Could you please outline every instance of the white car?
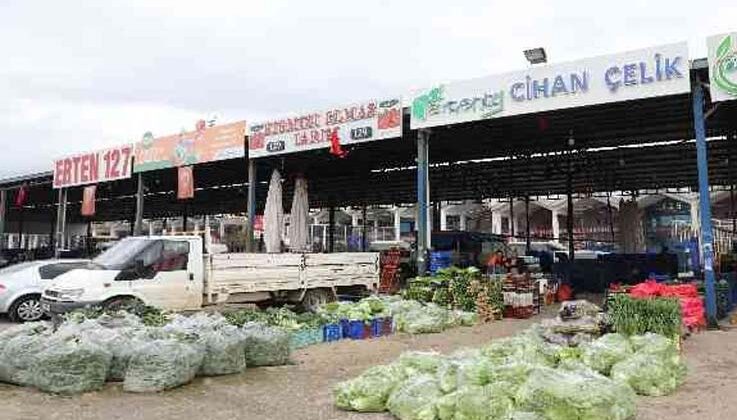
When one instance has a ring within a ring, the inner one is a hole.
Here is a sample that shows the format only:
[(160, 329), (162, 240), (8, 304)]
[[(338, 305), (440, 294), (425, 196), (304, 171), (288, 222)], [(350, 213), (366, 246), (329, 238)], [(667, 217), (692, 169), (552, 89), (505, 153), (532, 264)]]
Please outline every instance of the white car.
[(82, 267), (88, 264), (89, 260), (68, 260), (45, 260), (25, 262), (9, 266), (0, 270), (0, 313), (6, 313), (13, 322), (23, 322), (36, 321), (42, 318), (44, 314), (40, 302), (42, 291), (50, 281), (62, 274), (73, 269)]

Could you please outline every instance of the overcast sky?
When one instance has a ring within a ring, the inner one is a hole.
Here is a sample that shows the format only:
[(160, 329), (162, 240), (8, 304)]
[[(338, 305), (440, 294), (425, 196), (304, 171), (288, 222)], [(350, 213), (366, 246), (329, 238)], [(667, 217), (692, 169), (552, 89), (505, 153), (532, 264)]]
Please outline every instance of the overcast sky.
[(734, 0), (613, 2), (536, 0), (392, 1), (302, 1), (136, 0), (114, 1), (0, 0), (0, 177), (49, 170), (55, 157), (138, 140), (146, 130), (160, 136), (193, 127), (195, 120), (218, 114), (222, 123), (242, 119), (253, 121), (383, 96), (399, 94), (437, 82), (468, 78), (526, 68), (522, 49), (544, 45), (552, 63), (688, 40), (692, 59), (706, 56), (705, 36), (737, 29), (737, 5)]

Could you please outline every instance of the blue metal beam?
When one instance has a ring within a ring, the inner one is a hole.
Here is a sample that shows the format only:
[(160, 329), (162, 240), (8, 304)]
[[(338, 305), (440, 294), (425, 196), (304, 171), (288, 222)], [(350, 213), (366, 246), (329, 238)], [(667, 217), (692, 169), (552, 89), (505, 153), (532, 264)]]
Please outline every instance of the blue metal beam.
[(716, 311), (715, 277), (713, 269), (714, 250), (713, 245), (713, 235), (711, 219), (711, 207), (708, 173), (708, 164), (703, 105), (704, 107), (703, 88), (697, 80), (693, 85), (692, 98), (695, 136), (696, 142), (699, 188), (699, 209), (701, 229), (701, 236), (700, 240), (702, 249), (706, 296), (706, 305), (707, 319), (710, 325), (714, 325), (716, 321)]
[(427, 267), (427, 252), (429, 247), (430, 239), (428, 233), (428, 223), (429, 175), (429, 131), (420, 129), (417, 133), (417, 220), (417, 267), (418, 275), (422, 276), (426, 273)]

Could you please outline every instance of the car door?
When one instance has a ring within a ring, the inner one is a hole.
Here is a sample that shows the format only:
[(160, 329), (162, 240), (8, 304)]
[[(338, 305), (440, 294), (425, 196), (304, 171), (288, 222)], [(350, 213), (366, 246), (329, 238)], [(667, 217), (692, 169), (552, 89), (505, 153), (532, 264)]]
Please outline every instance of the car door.
[(131, 281), (131, 287), (135, 294), (143, 298), (145, 303), (164, 309), (179, 310), (187, 308), (190, 300), (188, 263), (189, 259), (189, 245), (188, 241), (170, 240), (154, 240), (137, 258), (142, 261), (143, 271), (138, 279)]

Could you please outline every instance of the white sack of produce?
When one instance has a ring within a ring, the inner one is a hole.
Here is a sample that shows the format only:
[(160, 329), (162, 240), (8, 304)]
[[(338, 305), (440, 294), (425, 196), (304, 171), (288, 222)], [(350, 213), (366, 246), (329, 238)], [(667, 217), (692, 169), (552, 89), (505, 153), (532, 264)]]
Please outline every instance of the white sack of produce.
[(539, 368), (534, 370), (515, 396), (518, 405), (517, 409), (538, 413), (548, 420), (592, 419), (625, 420), (633, 418), (635, 414), (635, 395), (631, 388), (626, 385), (618, 383), (598, 374), (585, 374), (547, 368)]
[(421, 373), (435, 374), (443, 361), (443, 355), (436, 352), (431, 352), (412, 351), (401, 354), (396, 363), (401, 366), (407, 376), (410, 376)]
[(686, 368), (680, 360), (666, 359), (650, 354), (638, 353), (614, 365), (611, 371), (611, 379), (629, 385), (637, 394), (651, 396), (662, 396), (672, 394), (683, 382), (686, 375)]
[(33, 380), (31, 369), (37, 362), (39, 354), (50, 344), (51, 338), (51, 332), (47, 328), (47, 324), (28, 324), (32, 326), (18, 328), (8, 332), (4, 337), (0, 337), (2, 349), (0, 353), (0, 381), (25, 386), (33, 386)]
[(191, 316), (176, 315), (162, 330), (175, 336), (186, 336), (197, 342), (202, 348), (204, 352), (202, 365), (198, 374), (204, 376), (214, 376), (241, 373), (246, 369), (245, 348), (245, 338), (240, 329), (232, 325), (220, 314), (197, 313)]
[(463, 388), (453, 393), (445, 395), (436, 402), (437, 417), (441, 420), (458, 420), (475, 419), (484, 420), (507, 419), (514, 408), (514, 403), (510, 392), (504, 383), (497, 383), (484, 386), (471, 386)]
[[(129, 360), (133, 353), (142, 343), (137, 340), (138, 336), (144, 334), (146, 328), (139, 322), (124, 316), (114, 318), (104, 315), (97, 319), (89, 319), (78, 321), (70, 320), (63, 324), (57, 331), (55, 335), (63, 339), (78, 337), (104, 348), (112, 357), (107, 374), (107, 381), (123, 381)], [(121, 327), (111, 327), (117, 324)]]
[(600, 373), (605, 375), (609, 375), (612, 366), (630, 356), (633, 352), (632, 347), (628, 339), (623, 335), (615, 333), (605, 335), (583, 346), (582, 359), (583, 363)]
[(143, 344), (135, 350), (129, 362), (123, 385), (124, 391), (135, 392), (157, 392), (177, 387), (191, 382), (201, 367), (204, 355), (200, 346), (171, 339), (160, 339)]
[(53, 341), (49, 347), (39, 353), (35, 360), (35, 364), (31, 368), (31, 374), (33, 385), (40, 390), (47, 392), (65, 394), (76, 394), (101, 389), (104, 385), (112, 357), (110, 353), (102, 347), (82, 338), (73, 338), (71, 339)]
[(243, 326), (242, 331), (243, 337), (245, 341), (245, 352), (246, 364), (251, 367), (264, 366), (276, 366), (289, 364), (291, 352), (291, 336), (282, 330), (255, 323), (248, 323)]
[(205, 351), (204, 358), (198, 375), (207, 376), (213, 376), (240, 373), (246, 369), (245, 346), (245, 339), (240, 329), (234, 326), (227, 326), (218, 329), (204, 332), (200, 335), (200, 343), (204, 345)]
[(175, 315), (166, 326), (163, 327), (164, 330), (169, 332), (199, 334), (204, 330), (212, 330), (229, 325), (229, 324), (226, 318), (219, 314), (208, 314), (201, 312), (199, 312), (191, 316)]
[(423, 374), (411, 377), (405, 381), (394, 390), (387, 401), (387, 407), (390, 412), (400, 420), (432, 420), (437, 418), (437, 412), (436, 403), (443, 395), (434, 376)]
[(336, 404), (340, 409), (362, 412), (381, 412), (386, 410), (387, 400), (396, 387), (406, 379), (404, 369), (397, 364), (377, 366), (368, 369), (358, 377), (338, 384), (335, 388), (334, 392)]

